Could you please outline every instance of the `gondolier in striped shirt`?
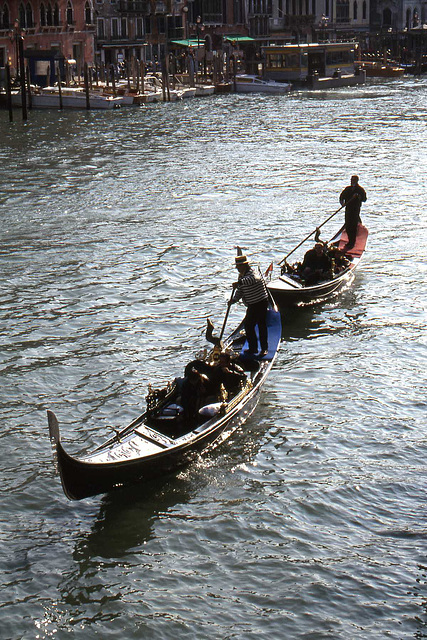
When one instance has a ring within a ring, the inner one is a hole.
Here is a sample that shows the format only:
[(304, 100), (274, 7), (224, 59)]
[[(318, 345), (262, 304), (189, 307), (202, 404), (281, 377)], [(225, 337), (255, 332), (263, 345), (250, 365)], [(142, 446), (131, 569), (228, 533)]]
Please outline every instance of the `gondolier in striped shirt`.
[(234, 283), (235, 292), (231, 302), (234, 303), (242, 299), (247, 308), (246, 314), (244, 322), (248, 345), (247, 356), (256, 355), (258, 351), (258, 342), (255, 327), (258, 326), (260, 346), (260, 351), (257, 357), (265, 357), (268, 353), (267, 311), (268, 309), (268, 295), (266, 286), (261, 274), (256, 274), (249, 264), (246, 256), (242, 255), (238, 255), (235, 259), (236, 267), (239, 272), (238, 282)]

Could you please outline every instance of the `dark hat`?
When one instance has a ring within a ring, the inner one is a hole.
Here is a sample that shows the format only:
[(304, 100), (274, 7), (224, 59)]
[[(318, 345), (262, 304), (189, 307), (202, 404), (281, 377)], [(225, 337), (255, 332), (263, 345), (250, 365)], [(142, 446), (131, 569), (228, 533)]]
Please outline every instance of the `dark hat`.
[(248, 261), (246, 256), (244, 255), (239, 255), (235, 257), (235, 262), (236, 266), (240, 265), (244, 265), (248, 264)]

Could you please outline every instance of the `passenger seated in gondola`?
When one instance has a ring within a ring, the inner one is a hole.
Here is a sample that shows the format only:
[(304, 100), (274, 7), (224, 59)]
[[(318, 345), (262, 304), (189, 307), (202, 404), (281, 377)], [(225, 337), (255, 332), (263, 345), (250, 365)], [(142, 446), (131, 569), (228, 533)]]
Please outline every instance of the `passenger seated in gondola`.
[(328, 255), (331, 260), (331, 267), (334, 276), (340, 273), (349, 266), (350, 262), (346, 256), (342, 253), (338, 247), (334, 245), (330, 245), (328, 248)]
[(313, 285), (320, 281), (331, 277), (331, 260), (325, 251), (323, 244), (320, 242), (316, 242), (315, 247), (306, 252), (301, 268), (301, 275), (307, 285)]
[(211, 385), (210, 386), (214, 395), (219, 395), (222, 384), (229, 395), (234, 395), (245, 382), (246, 382), (247, 376), (243, 369), (234, 361), (232, 359), (229, 353), (225, 352), (221, 352), (219, 356), (219, 363), (212, 368), (212, 373), (210, 376)]
[(206, 397), (209, 380), (207, 376), (199, 371), (195, 368), (190, 368), (187, 372), (182, 384), (180, 403), (183, 408), (183, 417), (185, 423), (194, 422), (198, 415), (198, 412)]

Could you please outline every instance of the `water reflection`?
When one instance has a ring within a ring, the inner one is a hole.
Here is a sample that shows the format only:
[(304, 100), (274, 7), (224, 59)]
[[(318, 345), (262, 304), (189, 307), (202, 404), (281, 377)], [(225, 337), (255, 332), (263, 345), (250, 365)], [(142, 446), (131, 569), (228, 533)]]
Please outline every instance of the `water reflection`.
[(178, 504), (185, 504), (193, 497), (198, 488), (183, 476), (170, 476), (168, 480), (157, 480), (142, 486), (129, 487), (103, 496), (99, 511), (89, 533), (78, 540), (73, 555), (74, 560), (79, 564), (79, 574), (83, 575), (92, 564), (99, 562), (100, 558), (124, 558), (131, 550), (139, 547), (153, 538), (155, 522), (160, 515), (166, 513)]

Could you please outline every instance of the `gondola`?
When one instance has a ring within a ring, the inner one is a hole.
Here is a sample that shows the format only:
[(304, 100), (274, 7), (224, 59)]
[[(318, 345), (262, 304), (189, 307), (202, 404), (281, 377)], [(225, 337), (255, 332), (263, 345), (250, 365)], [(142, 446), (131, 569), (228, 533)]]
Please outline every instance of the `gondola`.
[(206, 402), (191, 419), (185, 420), (179, 404), (183, 378), (177, 378), (164, 389), (150, 392), (147, 397), (147, 410), (128, 425), (107, 440), (91, 453), (77, 458), (66, 452), (61, 442), (58, 421), (54, 413), (48, 409), (48, 418), (50, 438), (65, 495), (72, 500), (78, 500), (130, 485), (147, 482), (171, 472), (193, 460), (204, 451), (212, 449), (224, 440), (252, 414), (258, 402), (261, 389), (277, 355), (281, 337), (281, 319), (277, 308), (269, 307), (267, 320), (269, 349), (266, 356), (259, 358), (244, 353), (248, 349), (242, 323), (219, 345), (219, 338), (209, 353), (195, 362), (209, 368), (218, 353), (225, 350), (244, 370), (247, 378), (229, 393), (222, 385), (220, 396), (216, 402)]
[(287, 265), (282, 270), (282, 274), (267, 285), (270, 292), (280, 310), (285, 310), (291, 307), (311, 305), (324, 302), (335, 296), (350, 285), (354, 279), (354, 273), (361, 260), (367, 244), (368, 230), (363, 224), (359, 223), (357, 231), (356, 242), (352, 249), (347, 250), (348, 238), (345, 229), (338, 232), (331, 240), (328, 245), (338, 247), (345, 259), (345, 266), (331, 277), (315, 284), (306, 285), (297, 271)]

